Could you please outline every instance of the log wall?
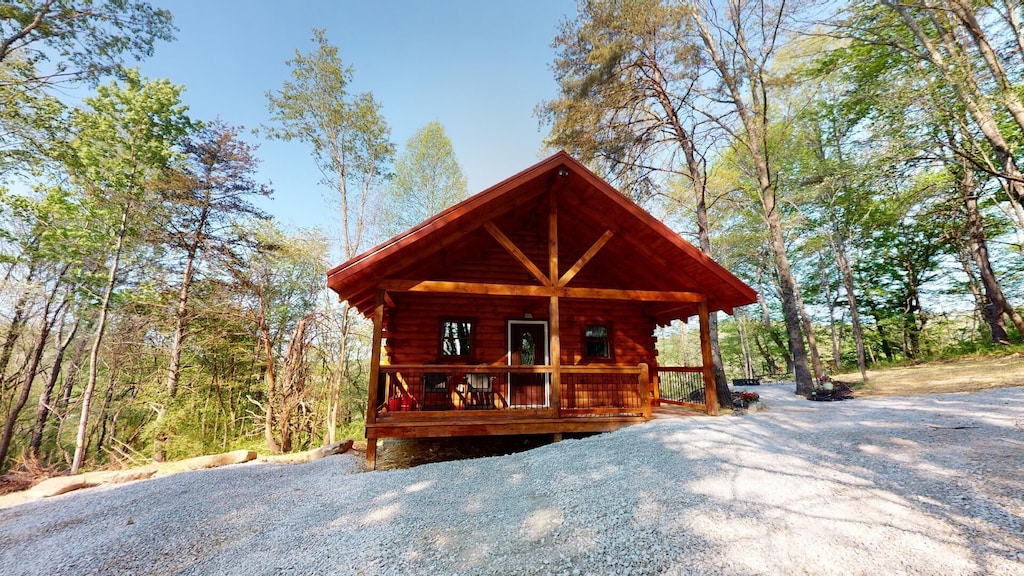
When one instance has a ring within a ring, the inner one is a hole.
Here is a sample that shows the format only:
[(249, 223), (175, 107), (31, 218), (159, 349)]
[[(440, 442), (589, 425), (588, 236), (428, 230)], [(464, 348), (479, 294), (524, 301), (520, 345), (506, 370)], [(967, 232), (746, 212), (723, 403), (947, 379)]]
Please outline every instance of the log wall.
[[(527, 313), (535, 320), (548, 320), (548, 301), (542, 298), (503, 297), (441, 294), (409, 294), (394, 294), (395, 307), (388, 310), (385, 326), (386, 346), (389, 364), (453, 363), (440, 355), (440, 323), (442, 319), (468, 319), (476, 322), (471, 364), (507, 364), (507, 320), (512, 319), (526, 319)], [(590, 363), (584, 358), (583, 331), (587, 324), (605, 324), (611, 329), (612, 358), (598, 363), (634, 366), (642, 362), (654, 365), (655, 353), (654, 322), (644, 316), (641, 305), (627, 302), (561, 299), (560, 303), (561, 359), (563, 365), (576, 365)]]

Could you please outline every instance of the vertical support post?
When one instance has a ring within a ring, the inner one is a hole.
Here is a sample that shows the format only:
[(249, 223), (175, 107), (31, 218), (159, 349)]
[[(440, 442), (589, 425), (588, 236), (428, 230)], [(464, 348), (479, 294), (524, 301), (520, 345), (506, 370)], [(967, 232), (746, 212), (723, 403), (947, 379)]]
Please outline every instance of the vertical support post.
[(550, 330), (549, 341), (550, 364), (552, 368), (550, 392), (549, 399), (551, 407), (554, 411), (556, 417), (560, 417), (561, 399), (561, 377), (560, 354), (560, 344), (559, 301), (557, 296), (551, 296), (549, 306), (549, 328)]
[(639, 369), (638, 381), (642, 404), (643, 416), (646, 420), (652, 418), (653, 387), (650, 377), (649, 365), (645, 363), (640, 363), (638, 367)]
[[(550, 364), (552, 368), (551, 387), (549, 398), (550, 404), (556, 417), (560, 416), (561, 403), (560, 332), (559, 299), (557, 295), (551, 295), (549, 305), (549, 342)], [(549, 259), (549, 277), (552, 287), (559, 277), (558, 248), (558, 233), (557, 186), (551, 188), (549, 195), (548, 251)]]
[(719, 416), (719, 406), (717, 396), (710, 336), (710, 321), (707, 303), (706, 299), (698, 303), (698, 311), (700, 327), (700, 335), (703, 375), (705, 390), (706, 408), (708, 415)]
[(377, 407), (379, 403), (378, 393), (380, 376), (380, 365), (383, 328), (383, 320), (385, 301), (385, 291), (378, 288), (376, 295), (373, 322), (373, 330), (367, 405), (366, 420), (367, 427), (366, 432), (367, 441), (366, 462), (366, 469), (371, 470), (375, 469), (376, 447), (377, 440), (375, 431), (371, 430), (369, 426), (375, 423), (377, 415)]

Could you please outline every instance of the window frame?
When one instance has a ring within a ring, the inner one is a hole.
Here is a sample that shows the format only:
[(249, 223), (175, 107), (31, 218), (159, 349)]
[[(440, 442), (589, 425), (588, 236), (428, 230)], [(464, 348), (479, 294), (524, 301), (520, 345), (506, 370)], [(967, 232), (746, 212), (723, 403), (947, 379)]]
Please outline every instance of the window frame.
[[(613, 339), (613, 330), (612, 323), (599, 319), (587, 320), (580, 323), (581, 353), (581, 362), (604, 363), (613, 363), (615, 360), (615, 351)], [(594, 356), (589, 354), (588, 345), (589, 341), (599, 341), (604, 340), (608, 352), (607, 356)], [(588, 337), (587, 333), (589, 328), (600, 327), (605, 329), (605, 335), (604, 339)]]
[[(476, 335), (478, 323), (476, 318), (462, 317), (440, 317), (438, 323), (438, 354), (439, 362), (444, 363), (467, 363), (472, 362), (475, 357), (476, 351)], [(468, 342), (469, 350), (468, 354), (454, 355), (445, 354), (445, 340), (446, 342), (445, 328), (447, 323), (468, 323), (470, 327)]]

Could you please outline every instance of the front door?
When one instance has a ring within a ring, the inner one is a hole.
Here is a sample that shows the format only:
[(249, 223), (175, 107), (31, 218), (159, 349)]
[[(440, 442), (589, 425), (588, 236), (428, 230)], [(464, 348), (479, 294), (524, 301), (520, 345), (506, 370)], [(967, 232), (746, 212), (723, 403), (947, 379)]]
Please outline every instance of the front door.
[[(542, 366), (549, 365), (548, 340), (548, 324), (546, 320), (509, 320), (507, 332), (508, 336), (508, 365), (531, 365)], [(548, 388), (550, 379), (548, 374), (509, 374), (507, 396), (510, 405), (521, 407), (548, 407)]]

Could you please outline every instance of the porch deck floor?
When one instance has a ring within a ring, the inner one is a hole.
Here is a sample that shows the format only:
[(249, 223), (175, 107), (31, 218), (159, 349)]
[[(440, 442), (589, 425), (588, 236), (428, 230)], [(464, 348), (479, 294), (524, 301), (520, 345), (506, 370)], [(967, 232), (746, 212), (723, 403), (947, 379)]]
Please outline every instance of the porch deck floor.
[(657, 406), (652, 408), (652, 419), (665, 419), (695, 417), (706, 416), (708, 415), (699, 409), (681, 406), (667, 405)]

